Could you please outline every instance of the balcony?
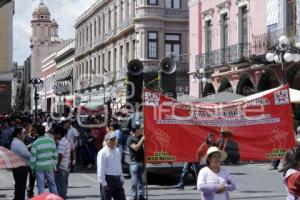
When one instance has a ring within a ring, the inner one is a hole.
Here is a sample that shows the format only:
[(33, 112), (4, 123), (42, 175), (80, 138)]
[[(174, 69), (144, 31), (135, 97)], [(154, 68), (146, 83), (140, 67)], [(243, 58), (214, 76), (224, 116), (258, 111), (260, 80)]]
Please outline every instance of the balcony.
[(248, 43), (241, 43), (239, 44), (233, 45), (226, 48), (224, 48), (216, 50), (206, 53), (197, 56), (196, 60), (197, 64), (197, 68), (216, 67), (228, 64), (232, 64), (241, 62), (248, 59), (251, 54), (250, 53), (250, 44)]
[(189, 18), (189, 14), (187, 9), (168, 9), (160, 7), (154, 6), (156, 7), (150, 6), (144, 6), (136, 8), (136, 18), (149, 18), (149, 17), (173, 19), (187, 19)]
[(300, 36), (297, 32), (297, 30), (300, 30), (300, 25), (294, 25), (292, 26), (286, 27), (278, 29), (270, 28), (268, 32), (264, 34), (255, 36), (253, 37), (252, 46), (252, 54), (259, 56), (259, 55), (263, 55), (267, 53), (269, 49), (277, 45), (278, 41), (278, 38), (283, 35), (285, 35), (289, 38), (292, 43), (300, 39), (299, 36)]

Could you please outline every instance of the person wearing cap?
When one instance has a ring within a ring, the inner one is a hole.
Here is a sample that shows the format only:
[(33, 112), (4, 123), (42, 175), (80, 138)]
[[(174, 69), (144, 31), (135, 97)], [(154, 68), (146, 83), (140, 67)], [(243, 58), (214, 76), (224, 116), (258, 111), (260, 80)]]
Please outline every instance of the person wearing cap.
[(112, 198), (115, 200), (126, 200), (125, 194), (123, 186), (124, 182), (124, 178), (123, 176), (120, 155), (116, 149), (117, 143), (117, 137), (114, 132), (110, 132), (105, 135), (105, 139), (106, 145), (98, 152), (97, 159), (97, 170), (98, 180), (100, 184), (100, 194), (102, 200), (111, 200)]
[(144, 146), (145, 137), (143, 133), (143, 128), (140, 124), (136, 124), (132, 129), (132, 133), (130, 137), (128, 138), (127, 143), (129, 149), (130, 159), (130, 170), (132, 189), (132, 200), (145, 200), (144, 196), (145, 192), (145, 172), (144, 153), (144, 149), (143, 144)]
[(221, 150), (225, 151), (227, 154), (228, 155), (226, 160), (225, 161), (226, 164), (230, 163), (235, 164), (239, 163), (240, 158), (239, 151), (238, 143), (235, 140), (234, 142), (232, 131), (226, 128), (222, 128), (220, 132), (221, 136), (216, 142), (216, 146)]
[(283, 162), (283, 166), (281, 172), (283, 172), (284, 180), (285, 187), (287, 192), (287, 196), (286, 200), (295, 200), (300, 199), (300, 147), (296, 147), (298, 148), (289, 149), (286, 153)]
[(229, 200), (229, 192), (236, 190), (236, 185), (233, 180), (232, 180), (228, 171), (222, 167), (221, 168), (221, 164), (227, 157), (227, 153), (220, 149), (216, 147), (210, 147), (207, 152), (203, 159), (207, 166), (201, 169), (198, 175), (197, 185), (197, 189), (201, 191), (201, 200)]

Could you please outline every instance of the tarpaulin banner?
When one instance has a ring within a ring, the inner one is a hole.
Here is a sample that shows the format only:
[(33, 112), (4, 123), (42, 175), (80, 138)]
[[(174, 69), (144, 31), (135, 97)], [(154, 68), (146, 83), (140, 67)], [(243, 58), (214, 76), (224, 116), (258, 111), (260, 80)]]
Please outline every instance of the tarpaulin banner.
[[(146, 137), (145, 148), (145, 157), (147, 163), (167, 162), (194, 162), (199, 160), (197, 153), (200, 145), (204, 143), (208, 135), (214, 135), (217, 141), (223, 141), (223, 149), (227, 151), (227, 148), (236, 151), (239, 160), (267, 160), (275, 158), (282, 158), (287, 149), (295, 146), (294, 132), (293, 127), (288, 85), (285, 85), (231, 102), (223, 103), (188, 103), (180, 102), (162, 95), (158, 93), (146, 90), (144, 94), (144, 132)], [(227, 130), (223, 132), (229, 133), (224, 140), (223, 134), (219, 134), (221, 130)]]

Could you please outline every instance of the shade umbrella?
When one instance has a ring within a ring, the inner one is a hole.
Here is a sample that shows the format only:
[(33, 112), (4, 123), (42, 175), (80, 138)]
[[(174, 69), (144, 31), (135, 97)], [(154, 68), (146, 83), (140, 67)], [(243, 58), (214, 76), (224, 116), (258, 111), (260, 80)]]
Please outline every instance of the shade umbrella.
[(4, 169), (15, 168), (22, 166), (26, 166), (26, 164), (21, 157), (20, 157), (8, 149), (5, 148), (0, 146), (0, 169)]
[(31, 200), (62, 200), (64, 199), (54, 194), (47, 192), (45, 192), (41, 194), (32, 198), (29, 199)]

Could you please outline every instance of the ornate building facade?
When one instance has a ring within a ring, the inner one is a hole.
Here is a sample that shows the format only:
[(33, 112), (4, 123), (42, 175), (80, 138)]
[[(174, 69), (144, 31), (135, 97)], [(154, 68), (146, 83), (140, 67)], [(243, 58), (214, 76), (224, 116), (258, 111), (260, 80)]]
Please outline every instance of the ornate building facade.
[(156, 79), (160, 70), (159, 63), (161, 58), (172, 55), (177, 62), (176, 77), (176, 89), (177, 93), (188, 93), (188, 26), (188, 8), (186, 0), (104, 0), (98, 1), (78, 18), (75, 25), (76, 31), (75, 67), (74, 72), (75, 91), (81, 98), (81, 102), (97, 102), (102, 105), (108, 99), (116, 101), (114, 105), (120, 106), (126, 102), (126, 86), (124, 83), (127, 71), (127, 63), (133, 59), (137, 59), (141, 60), (144, 66), (144, 78), (145, 86), (151, 88), (151, 83)]

